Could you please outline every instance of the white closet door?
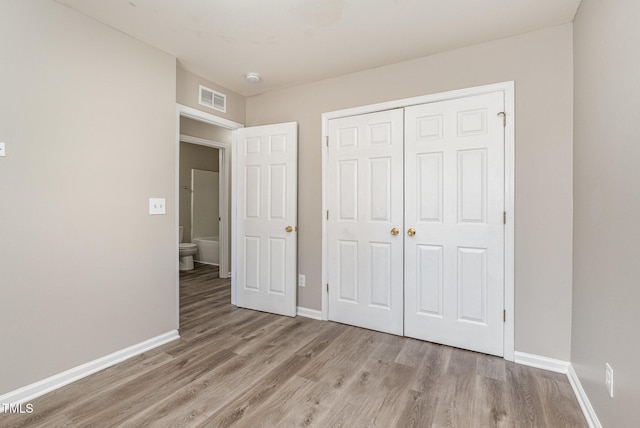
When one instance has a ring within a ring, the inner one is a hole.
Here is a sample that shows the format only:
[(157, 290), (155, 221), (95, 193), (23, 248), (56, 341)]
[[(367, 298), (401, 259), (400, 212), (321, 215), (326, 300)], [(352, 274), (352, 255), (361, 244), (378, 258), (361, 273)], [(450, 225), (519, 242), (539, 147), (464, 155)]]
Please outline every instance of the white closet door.
[(237, 306), (294, 317), (296, 313), (297, 212), (297, 123), (288, 123), (238, 129), (236, 157), (237, 181), (235, 187), (237, 204), (236, 269)]
[[(403, 111), (400, 109), (332, 120), (329, 121), (329, 143), (327, 165), (328, 206), (327, 237), (329, 292), (329, 319), (349, 324), (395, 334), (403, 335), (403, 238), (402, 234), (403, 206)], [(392, 234), (394, 227), (400, 232), (396, 235)]]
[[(503, 351), (504, 230), (503, 220), (504, 204), (504, 134), (503, 119), (497, 114), (504, 110), (503, 93), (499, 92), (411, 107), (405, 109), (405, 336), (501, 356)], [(410, 229), (416, 231), (414, 236), (407, 234)]]

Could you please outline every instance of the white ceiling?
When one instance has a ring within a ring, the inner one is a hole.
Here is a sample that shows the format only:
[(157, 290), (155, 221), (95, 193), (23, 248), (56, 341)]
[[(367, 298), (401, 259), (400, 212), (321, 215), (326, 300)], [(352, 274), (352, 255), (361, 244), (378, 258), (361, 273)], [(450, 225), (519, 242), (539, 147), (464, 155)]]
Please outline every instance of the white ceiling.
[[(243, 95), (248, 96), (275, 89), (324, 79), (522, 33), (571, 22), (581, 0), (54, 0), (177, 57), (182, 67)], [(263, 76), (261, 84), (249, 84), (244, 77), (246, 72), (257, 72)]]

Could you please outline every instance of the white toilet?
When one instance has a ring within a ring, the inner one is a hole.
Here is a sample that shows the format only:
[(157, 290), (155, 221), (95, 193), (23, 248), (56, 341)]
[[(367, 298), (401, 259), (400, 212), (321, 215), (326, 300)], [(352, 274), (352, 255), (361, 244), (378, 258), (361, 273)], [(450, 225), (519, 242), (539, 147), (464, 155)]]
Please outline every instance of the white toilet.
[(188, 271), (194, 269), (194, 264), (193, 257), (196, 253), (198, 249), (196, 244), (192, 243), (182, 243), (183, 237), (183, 227), (179, 225), (179, 271)]

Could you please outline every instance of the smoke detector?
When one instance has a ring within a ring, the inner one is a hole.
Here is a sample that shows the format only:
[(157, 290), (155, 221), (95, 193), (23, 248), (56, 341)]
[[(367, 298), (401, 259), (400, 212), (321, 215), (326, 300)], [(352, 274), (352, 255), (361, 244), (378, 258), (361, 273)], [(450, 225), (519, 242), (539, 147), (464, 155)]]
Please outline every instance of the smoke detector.
[(262, 80), (261, 76), (257, 73), (251, 72), (247, 73), (246, 74), (246, 80), (251, 83), (258, 83)]

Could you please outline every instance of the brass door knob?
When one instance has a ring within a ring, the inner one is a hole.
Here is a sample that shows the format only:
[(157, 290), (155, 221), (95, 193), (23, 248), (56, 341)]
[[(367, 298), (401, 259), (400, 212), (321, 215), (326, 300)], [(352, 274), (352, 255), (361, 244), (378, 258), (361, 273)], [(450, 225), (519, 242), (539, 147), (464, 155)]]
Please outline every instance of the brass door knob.
[(407, 230), (407, 234), (410, 236), (415, 236), (416, 232), (416, 230), (412, 228), (410, 228)]
[(396, 236), (399, 234), (399, 229), (394, 227), (394, 228), (391, 229), (391, 235)]
[(291, 233), (293, 231), (293, 227), (291, 226), (287, 226), (285, 229), (285, 230), (287, 233)]

